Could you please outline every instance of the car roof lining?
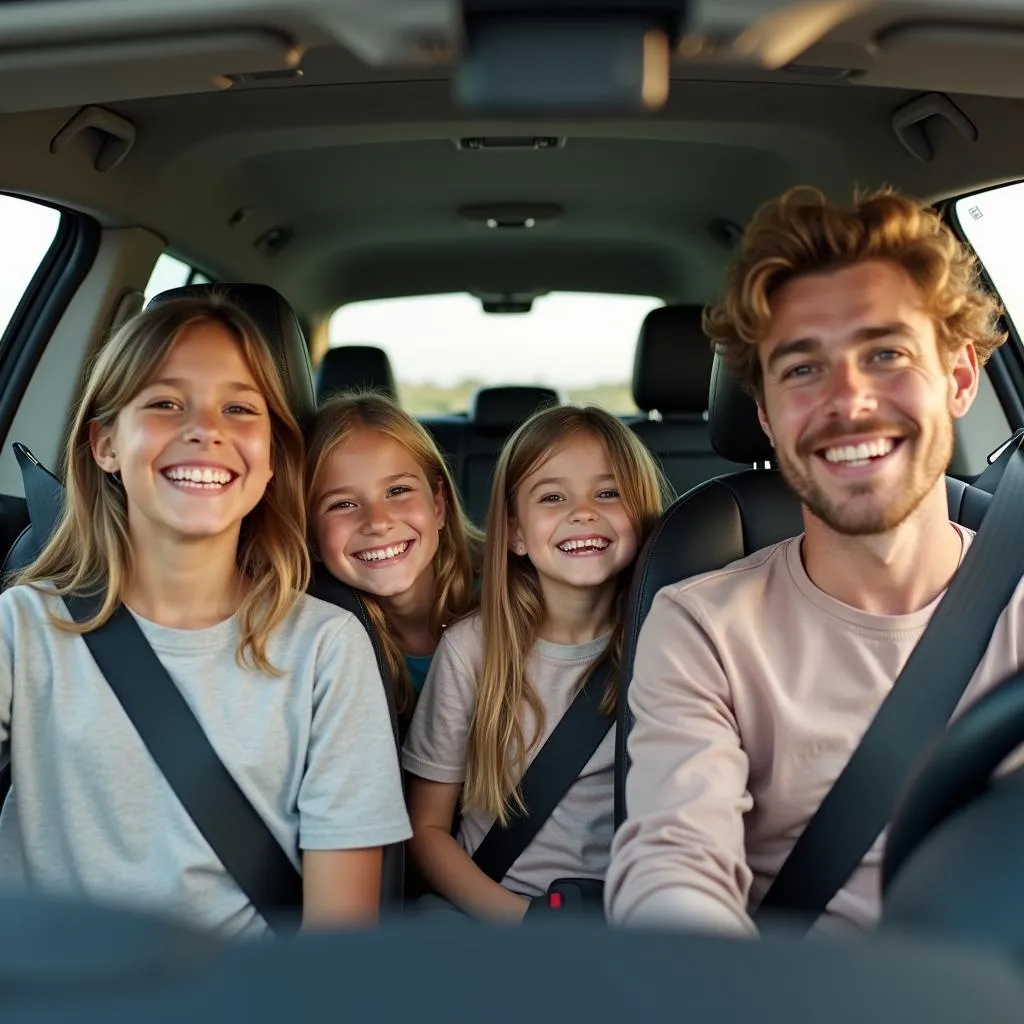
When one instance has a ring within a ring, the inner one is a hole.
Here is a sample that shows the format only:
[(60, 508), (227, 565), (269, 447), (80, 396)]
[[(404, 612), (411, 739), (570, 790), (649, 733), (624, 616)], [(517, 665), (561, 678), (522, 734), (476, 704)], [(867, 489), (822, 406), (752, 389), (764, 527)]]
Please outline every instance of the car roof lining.
[[(927, 34), (949, 17), (946, 3), (851, 6), (852, 14), (799, 56), (805, 71), (770, 70), (741, 63), (675, 62), (669, 105), (655, 116), (512, 120), (471, 118), (453, 104), (446, 60), (368, 63), (372, 40), (403, 24), (451, 30), (451, 4), (423, 0), (421, 7), (393, 0), (339, 4), (341, 27), (316, 20), (311, 4), (178, 3), (197, 26), (230, 9), (250, 27), (268, 25), (303, 41), (302, 78), (255, 79), (227, 89), (107, 101), (100, 92), (86, 97), (130, 122), (137, 136), (124, 162), (104, 173), (93, 167), (98, 140), (87, 132), (54, 155), (50, 142), (80, 106), (20, 111), (0, 68), (0, 115), (5, 141), (0, 188), (75, 206), (111, 226), (143, 225), (165, 239), (172, 251), (216, 276), (271, 283), (311, 320), (346, 300), (458, 289), (497, 293), (574, 289), (650, 293), (672, 301), (705, 301), (715, 294), (731, 251), (714, 225), (743, 225), (760, 203), (792, 184), (811, 183), (842, 200), (853, 188), (892, 184), (929, 202), (1024, 176), (1024, 139), (1005, 130), (1021, 118), (1023, 99), (963, 92), (949, 96), (979, 131), (974, 142), (937, 117), (924, 126), (935, 157), (926, 163), (911, 154), (892, 131), (893, 112), (946, 80), (969, 88), (981, 54), (992, 63), (1000, 35), (1011, 50), (1024, 26), (1024, 14), (980, 4), (959, 60), (950, 58), (948, 36)], [(554, 203), (564, 215), (529, 231), (494, 231), (458, 216), (460, 205), (504, 202)], [(567, 142), (552, 151), (469, 152), (455, 148), (454, 139), (493, 135), (555, 136)], [(868, 40), (890, 37), (903, 28), (902, 56), (914, 47), (914, 76), (886, 69), (885, 49), (868, 57)], [(128, 9), (112, 0), (76, 0), (61, 7), (85, 21)], [(131, 17), (153, 28), (172, 24), (175, 5), (156, 0), (144, 12), (133, 6)], [(276, 254), (256, 248), (256, 240), (279, 228), (292, 237)], [(0, 23), (32, 8), (48, 6), (27, 2), (0, 9)], [(1024, 96), (1024, 69), (1002, 91)], [(924, 58), (934, 45), (947, 55), (944, 65), (933, 66)], [(748, 0), (750, 18), (780, 5)], [(699, 5), (697, 20), (726, 16)]]

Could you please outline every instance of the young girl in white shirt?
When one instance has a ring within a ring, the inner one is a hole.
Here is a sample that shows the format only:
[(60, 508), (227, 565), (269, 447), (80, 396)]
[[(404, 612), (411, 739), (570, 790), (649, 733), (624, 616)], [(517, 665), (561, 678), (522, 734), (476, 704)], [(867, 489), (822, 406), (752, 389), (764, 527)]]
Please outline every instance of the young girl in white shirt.
[[(661, 513), (666, 494), (663, 479), (648, 450), (624, 424), (601, 409), (561, 407), (541, 411), (520, 427), (505, 445), (498, 462), (487, 523), (481, 612), (447, 630), (438, 648), (404, 748), (403, 765), (412, 776), (409, 797), (414, 836), (411, 848), (418, 866), (436, 893), (469, 915), (485, 920), (520, 921), (532, 900), (559, 877), (604, 878), (613, 829), (614, 727), (609, 731), (575, 782), (529, 845), (500, 881), (488, 877), (471, 858), (494, 822), (505, 823), (522, 805), (519, 784), (523, 774), (602, 657), (610, 657), (613, 670), (603, 696), (603, 713), (614, 716), (618, 689), (617, 668), (622, 649), (624, 599), (636, 554)], [(463, 812), (456, 838), (451, 834), (456, 810)]]

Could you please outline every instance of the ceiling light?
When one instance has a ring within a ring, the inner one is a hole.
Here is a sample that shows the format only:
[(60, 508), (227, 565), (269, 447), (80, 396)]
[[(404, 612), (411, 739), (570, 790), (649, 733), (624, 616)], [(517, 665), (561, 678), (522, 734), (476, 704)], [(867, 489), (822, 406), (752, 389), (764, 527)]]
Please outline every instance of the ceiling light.
[(488, 229), (532, 229), (541, 222), (557, 219), (564, 212), (561, 206), (551, 203), (493, 203), (478, 205), (468, 205), (459, 208), (458, 212), (461, 217), (470, 221), (484, 224)]

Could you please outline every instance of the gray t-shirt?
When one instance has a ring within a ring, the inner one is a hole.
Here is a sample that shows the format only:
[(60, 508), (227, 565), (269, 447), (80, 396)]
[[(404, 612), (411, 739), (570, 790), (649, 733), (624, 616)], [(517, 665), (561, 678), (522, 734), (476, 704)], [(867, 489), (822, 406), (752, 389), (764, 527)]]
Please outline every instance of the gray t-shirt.
[[(529, 897), (543, 894), (554, 879), (570, 876), (603, 879), (608, 866), (613, 829), (614, 728), (610, 730), (573, 785), (501, 882), (506, 888)], [(446, 630), (436, 651), (403, 748), (402, 765), (413, 775), (435, 782), (462, 783), (465, 777), (466, 745), (483, 655), (482, 625), (478, 614)], [(537, 640), (527, 662), (528, 676), (545, 710), (545, 731), (528, 758), (534, 758), (572, 702), (585, 671), (608, 645), (607, 635), (585, 644), (566, 645)], [(472, 856), (495, 820), (472, 810), (463, 813), (457, 842)], [(533, 735), (534, 724), (525, 705), (520, 713), (528, 742)]]
[[(140, 907), (234, 935), (262, 936), (267, 926), (208, 845), (163, 777), (79, 636), (59, 630), (48, 619), (48, 610), (69, 618), (63, 601), (23, 585), (0, 594), (0, 763), (12, 762), (13, 788), (0, 816), (0, 884)], [(398, 761), (379, 671), (365, 630), (352, 614), (304, 594), (267, 644), (270, 663), (286, 674), (275, 678), (237, 663), (238, 617), (201, 630), (170, 629), (136, 617), (147, 639), (197, 717), (215, 751), (298, 868), (302, 850), (370, 847), (405, 841), (411, 833), (403, 798)]]

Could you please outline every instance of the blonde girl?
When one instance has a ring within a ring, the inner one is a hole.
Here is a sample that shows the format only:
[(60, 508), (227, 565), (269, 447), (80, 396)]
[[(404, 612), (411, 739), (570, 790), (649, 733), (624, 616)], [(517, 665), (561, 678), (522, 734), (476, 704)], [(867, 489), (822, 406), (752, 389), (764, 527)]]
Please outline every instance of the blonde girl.
[[(470, 858), (495, 821), (505, 823), (521, 802), (518, 781), (602, 656), (610, 658), (613, 668), (602, 708), (611, 717), (616, 707), (623, 628), (623, 601), (636, 554), (661, 512), (665, 497), (664, 481), (647, 449), (623, 423), (598, 408), (557, 407), (537, 413), (513, 434), (499, 458), (488, 516), (481, 611), (448, 631), (439, 647), (403, 752), (403, 765), (411, 775), (410, 810), (414, 832), (412, 852), (423, 875), (440, 896), (474, 918), (516, 922), (555, 879), (568, 876), (599, 879), (605, 874), (612, 835), (614, 730), (609, 733), (560, 804), (500, 883), (486, 876)], [(461, 802), (462, 817), (456, 838), (450, 833)]]
[[(82, 639), (124, 605), (185, 698), (218, 756), (302, 875), (302, 919), (306, 926), (372, 923), (378, 912), (382, 845), (403, 841), (409, 833), (385, 697), (369, 641), (355, 617), (302, 594), (309, 572), (302, 487), (302, 440), (268, 345), (245, 314), (222, 300), (187, 298), (154, 306), (123, 325), (98, 353), (76, 411), (65, 458), (66, 506), (54, 535), (36, 560), (0, 598), (0, 758), (12, 761), (13, 789), (0, 817), (0, 882), (141, 906), (232, 935), (264, 935), (268, 926), (212, 851), (149, 754)], [(64, 596), (95, 596), (97, 613), (83, 622), (71, 621)]]
[(464, 514), (447, 464), (426, 429), (388, 398), (374, 393), (344, 393), (329, 399), (319, 412), (311, 432), (307, 461), (307, 495), (314, 549), (332, 576), (360, 591), (380, 637), (388, 668), (398, 687), (395, 704), (407, 723), (444, 628), (477, 607), (481, 536)]

